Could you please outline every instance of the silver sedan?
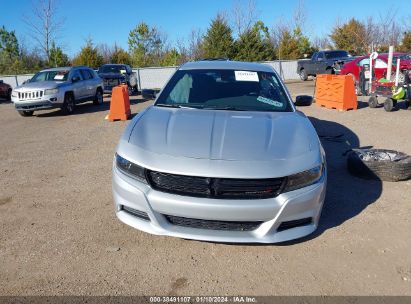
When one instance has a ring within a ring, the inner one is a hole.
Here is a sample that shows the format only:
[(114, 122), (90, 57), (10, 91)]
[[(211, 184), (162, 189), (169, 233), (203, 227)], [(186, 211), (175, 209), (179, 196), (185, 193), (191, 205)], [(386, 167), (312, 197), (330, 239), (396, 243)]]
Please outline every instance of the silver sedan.
[(223, 242), (252, 242), (269, 243), (280, 242), (302, 237), (312, 233), (317, 227), (325, 197), (326, 183), (326, 172), (325, 155), (315, 130), (307, 117), (296, 109), (295, 105), (311, 104), (311, 97), (300, 95), (294, 105), (288, 91), (274, 70), (268, 65), (227, 61), (208, 61), (189, 62), (180, 67), (157, 97), (155, 104), (137, 115), (128, 125), (119, 142), (113, 163), (113, 178), (112, 182), (116, 216), (123, 222), (148, 233), (200, 240)]

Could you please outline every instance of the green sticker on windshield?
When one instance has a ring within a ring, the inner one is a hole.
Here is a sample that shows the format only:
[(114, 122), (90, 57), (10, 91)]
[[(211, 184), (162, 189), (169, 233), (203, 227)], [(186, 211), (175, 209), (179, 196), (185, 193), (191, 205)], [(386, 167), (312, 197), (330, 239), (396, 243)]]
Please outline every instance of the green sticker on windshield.
[(260, 96), (256, 99), (259, 101), (273, 106), (282, 108), (284, 106), (283, 103), (282, 103), (278, 101), (272, 100), (268, 98), (261, 96)]

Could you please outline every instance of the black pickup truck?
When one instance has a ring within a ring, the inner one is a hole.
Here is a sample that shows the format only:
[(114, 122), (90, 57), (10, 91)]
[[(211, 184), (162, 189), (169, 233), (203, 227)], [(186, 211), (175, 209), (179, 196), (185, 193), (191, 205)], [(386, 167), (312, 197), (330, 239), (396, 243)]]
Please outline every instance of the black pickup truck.
[(104, 86), (104, 93), (111, 93), (113, 87), (123, 83), (128, 85), (129, 95), (138, 92), (137, 78), (136, 73), (132, 71), (131, 66), (124, 64), (106, 64), (99, 67), (98, 74), (103, 80)]
[(340, 66), (345, 62), (350, 61), (354, 59), (347, 51), (343, 50), (331, 50), (329, 51), (320, 51), (316, 52), (312, 55), (311, 59), (304, 59), (298, 60), (297, 67), (297, 72), (300, 76), (301, 80), (307, 80), (309, 76), (315, 76), (318, 74), (338, 74), (340, 70)]

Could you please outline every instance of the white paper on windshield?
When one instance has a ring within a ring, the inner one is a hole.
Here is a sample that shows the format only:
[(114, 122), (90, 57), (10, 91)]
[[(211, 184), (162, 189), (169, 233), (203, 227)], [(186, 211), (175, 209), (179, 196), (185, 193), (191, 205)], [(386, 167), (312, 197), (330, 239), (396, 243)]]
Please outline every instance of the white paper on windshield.
[(54, 80), (63, 80), (64, 78), (64, 74), (57, 74), (56, 76), (55, 74)]
[(235, 71), (235, 77), (236, 81), (248, 81), (259, 82), (259, 80), (257, 72), (245, 71)]

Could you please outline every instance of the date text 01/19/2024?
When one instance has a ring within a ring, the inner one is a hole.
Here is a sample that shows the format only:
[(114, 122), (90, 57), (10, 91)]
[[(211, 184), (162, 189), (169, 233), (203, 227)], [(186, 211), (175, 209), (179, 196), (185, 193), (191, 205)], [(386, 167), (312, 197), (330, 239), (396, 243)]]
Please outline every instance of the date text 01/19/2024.
[(197, 296), (193, 297), (189, 296), (155, 296), (149, 298), (150, 303), (257, 303), (256, 297), (240, 296), (229, 296), (231, 297), (223, 296)]

